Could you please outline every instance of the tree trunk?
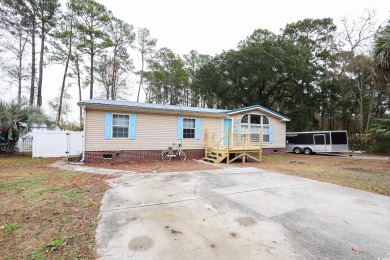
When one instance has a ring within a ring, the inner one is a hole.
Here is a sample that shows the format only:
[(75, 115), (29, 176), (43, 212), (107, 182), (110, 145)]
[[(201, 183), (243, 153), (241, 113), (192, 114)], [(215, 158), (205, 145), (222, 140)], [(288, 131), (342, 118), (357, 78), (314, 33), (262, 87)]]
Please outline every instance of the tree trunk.
[(367, 119), (365, 131), (366, 132), (368, 131), (370, 126), (372, 114), (372, 109), (374, 101), (374, 92), (373, 87), (372, 85), (371, 89), (369, 105), (368, 106)]
[(90, 67), (91, 65), (90, 70), (90, 99), (93, 99), (93, 79), (94, 69), (93, 64), (94, 66), (93, 58), (94, 60), (94, 55), (93, 50), (91, 51), (90, 60), (91, 58), (90, 63)]
[(143, 80), (144, 64), (144, 53), (141, 52), (141, 69), (140, 82), (138, 92), (137, 98), (137, 102), (139, 102), (140, 91), (143, 84)]
[(359, 83), (358, 81), (358, 87), (360, 84), (359, 91), (359, 108), (360, 120), (359, 125), (360, 129), (360, 133), (363, 133), (363, 119), (364, 115), (363, 106), (363, 80), (361, 76), (360, 81)]
[(31, 45), (32, 43), (32, 55), (31, 74), (31, 79), (30, 94), (30, 98), (29, 102), (30, 106), (34, 105), (35, 87), (35, 66), (36, 68), (35, 61), (35, 31), (36, 27), (35, 18), (32, 22), (31, 41), (32, 39)]
[(45, 25), (43, 21), (42, 20), (41, 29), (41, 42), (40, 55), (39, 72), (38, 89), (37, 104), (40, 108), (42, 105), (42, 91), (43, 73), (43, 62), (44, 52), (45, 36), (44, 27)]
[[(76, 54), (75, 56), (77, 80), (78, 84), (79, 100), (80, 102), (82, 99), (82, 93), (81, 78), (78, 55)], [(83, 118), (82, 107), (79, 107), (79, 112), (80, 128), (83, 128)]]
[(116, 80), (116, 75), (117, 65), (116, 61), (117, 53), (117, 46), (115, 46), (114, 49), (113, 54), (112, 67), (111, 84), (111, 99), (114, 100), (116, 99)]
[(22, 60), (24, 47), (21, 46), (23, 46), (22, 41), (22, 34), (20, 34), (19, 37), (19, 53), (18, 57), (19, 59), (18, 76), (18, 97), (17, 95), (18, 102), (21, 102), (22, 96), (21, 97), (22, 81)]
[[(57, 123), (59, 126), (61, 117), (62, 110), (62, 106), (64, 93), (66, 81), (67, 73), (70, 59), (72, 52), (72, 38), (70, 38), (69, 43), (69, 49), (66, 62), (64, 74), (60, 93), (59, 104), (57, 118)], [(71, 28), (71, 32), (72, 34), (72, 30)]]

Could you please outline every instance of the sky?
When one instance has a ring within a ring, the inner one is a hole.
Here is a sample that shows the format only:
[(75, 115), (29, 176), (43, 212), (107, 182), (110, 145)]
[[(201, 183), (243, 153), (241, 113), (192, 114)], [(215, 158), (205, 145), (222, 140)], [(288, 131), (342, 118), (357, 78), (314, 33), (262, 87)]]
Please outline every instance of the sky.
[[(223, 51), (236, 48), (237, 44), (248, 36), (256, 29), (267, 29), (274, 33), (279, 33), (281, 28), (284, 28), (286, 24), (309, 18), (333, 18), (336, 25), (340, 26), (340, 19), (346, 16), (354, 18), (363, 14), (365, 9), (376, 10), (378, 25), (390, 18), (390, 0), (329, 0), (325, 1), (305, 0), (275, 0), (271, 1), (251, 0), (157, 0), (96, 0), (105, 6), (117, 17), (131, 24), (136, 28), (146, 27), (150, 30), (152, 37), (157, 38), (157, 48), (167, 47), (175, 53), (182, 55), (188, 53), (192, 50), (196, 50), (202, 54), (214, 55)], [(43, 91), (44, 109), (49, 112), (46, 102), (58, 95), (58, 91), (62, 79), (61, 74), (64, 68), (57, 66), (52, 66), (45, 69)], [(77, 122), (77, 90), (75, 86), (70, 92), (74, 99), (71, 106), (73, 112), (69, 118)], [(135, 101), (137, 84), (134, 79), (131, 83), (133, 96), (129, 100)], [(139, 67), (140, 59), (137, 55), (133, 59), (136, 67)], [(83, 94), (85, 98), (89, 97), (87, 88)]]
[(145, 27), (149, 29), (154, 37), (158, 39), (158, 47), (168, 47), (176, 53), (185, 54), (194, 49), (200, 53), (212, 55), (236, 47), (238, 42), (250, 35), (255, 29), (262, 28), (277, 33), (287, 24), (307, 18), (319, 18), (332, 17), (336, 23), (344, 16), (356, 16), (362, 14), (365, 9), (375, 9), (379, 19), (383, 21), (390, 17), (390, 0), (353, 0), (329, 0), (325, 1), (305, 0), (272, 0), (268, 1), (254, 0), (165, 0), (161, 1), (155, 0), (130, 1), (116, 0), (97, 0), (102, 3), (118, 17), (132, 24), (136, 27)]

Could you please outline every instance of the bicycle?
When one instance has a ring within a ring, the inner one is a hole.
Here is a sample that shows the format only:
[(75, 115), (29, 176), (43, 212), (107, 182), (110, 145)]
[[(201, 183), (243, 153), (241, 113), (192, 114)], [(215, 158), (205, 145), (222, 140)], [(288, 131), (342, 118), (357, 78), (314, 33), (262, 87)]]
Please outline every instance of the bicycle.
[(163, 162), (164, 161), (169, 161), (174, 157), (179, 157), (181, 161), (187, 160), (186, 159), (186, 155), (182, 148), (182, 143), (177, 144), (173, 143), (173, 146), (169, 146), (167, 150), (163, 150), (161, 154)]

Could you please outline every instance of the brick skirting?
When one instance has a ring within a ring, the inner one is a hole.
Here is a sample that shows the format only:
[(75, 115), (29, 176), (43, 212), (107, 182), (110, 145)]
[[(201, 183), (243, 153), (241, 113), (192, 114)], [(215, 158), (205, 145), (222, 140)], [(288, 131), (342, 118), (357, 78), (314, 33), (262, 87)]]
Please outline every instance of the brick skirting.
[(281, 154), (285, 153), (285, 148), (263, 148), (263, 155)]
[[(130, 161), (142, 161), (161, 160), (161, 150), (120, 150), (116, 151), (85, 151), (85, 162), (90, 163), (124, 163)], [(184, 150), (188, 159), (201, 159), (204, 157), (205, 153), (204, 149), (192, 149), (190, 150)], [(263, 148), (263, 155), (269, 155), (276, 154), (285, 153), (285, 148)], [(180, 160), (177, 158), (173, 158), (173, 160)], [(107, 156), (109, 158), (103, 158)]]
[[(124, 163), (130, 161), (142, 161), (161, 160), (161, 154), (162, 150), (121, 150), (117, 151), (85, 151), (85, 162), (90, 163)], [(204, 157), (204, 149), (192, 149), (190, 150), (183, 150), (186, 154), (187, 159), (200, 159)], [(173, 160), (181, 160), (178, 158), (173, 158)], [(103, 158), (105, 157), (113, 157), (111, 158)]]

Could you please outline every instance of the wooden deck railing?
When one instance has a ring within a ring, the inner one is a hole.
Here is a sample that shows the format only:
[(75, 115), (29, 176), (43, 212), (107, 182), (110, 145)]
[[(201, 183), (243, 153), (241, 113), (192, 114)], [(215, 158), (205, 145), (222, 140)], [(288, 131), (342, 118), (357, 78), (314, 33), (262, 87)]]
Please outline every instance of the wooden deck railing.
[[(227, 129), (227, 133), (220, 138), (216, 140), (216, 133), (209, 134), (206, 128), (205, 135), (205, 158), (207, 158), (210, 152), (214, 152), (216, 155), (216, 159), (219, 163), (222, 156), (222, 160), (227, 157), (229, 157), (229, 153), (240, 153), (236, 157), (231, 160), (227, 159), (228, 164), (238, 158), (245, 156), (251, 157), (257, 161), (262, 161), (262, 151), (263, 137), (262, 130), (260, 127), (258, 134), (251, 133), (246, 129), (240, 133), (233, 131), (232, 135), (230, 129)], [(247, 153), (259, 152), (259, 157), (255, 158)]]

